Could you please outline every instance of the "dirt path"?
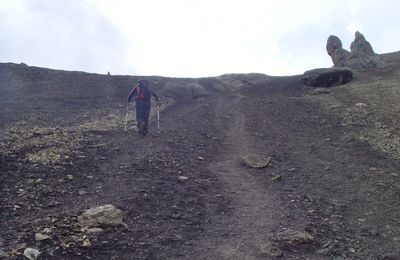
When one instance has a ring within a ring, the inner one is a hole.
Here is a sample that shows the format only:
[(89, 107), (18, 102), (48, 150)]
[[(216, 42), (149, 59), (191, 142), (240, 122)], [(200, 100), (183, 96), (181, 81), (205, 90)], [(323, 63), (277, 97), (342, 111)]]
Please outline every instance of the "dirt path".
[(249, 137), (251, 134), (245, 128), (245, 115), (241, 107), (242, 95), (236, 94), (227, 99), (217, 100), (216, 113), (219, 131), (222, 135), (223, 144), (221, 148), (221, 152), (209, 167), (210, 171), (223, 183), (220, 196), (226, 197), (233, 202), (231, 215), (224, 215), (210, 216), (210, 223), (201, 239), (203, 243), (197, 249), (205, 259), (259, 259), (261, 248), (270, 242), (273, 224), (282, 212), (276, 211), (275, 196), (268, 190), (264, 186), (246, 167), (240, 164), (243, 157), (250, 154), (257, 154), (262, 155), (263, 151), (257, 150)]

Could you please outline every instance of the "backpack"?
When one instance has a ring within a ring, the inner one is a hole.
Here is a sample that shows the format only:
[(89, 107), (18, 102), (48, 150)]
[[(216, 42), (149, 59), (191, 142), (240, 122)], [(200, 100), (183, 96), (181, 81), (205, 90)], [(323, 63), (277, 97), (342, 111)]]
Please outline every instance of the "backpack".
[(136, 99), (147, 100), (151, 98), (151, 95), (150, 90), (148, 84), (149, 83), (145, 80), (140, 80), (139, 83), (138, 87), (137, 85), (136, 95)]

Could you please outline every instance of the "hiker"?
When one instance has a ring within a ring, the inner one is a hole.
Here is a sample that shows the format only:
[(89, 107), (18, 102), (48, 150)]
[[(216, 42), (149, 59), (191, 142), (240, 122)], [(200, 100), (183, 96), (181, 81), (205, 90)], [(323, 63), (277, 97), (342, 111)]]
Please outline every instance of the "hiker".
[(154, 91), (149, 88), (148, 80), (139, 80), (136, 85), (128, 95), (127, 102), (129, 102), (134, 95), (136, 104), (135, 106), (136, 110), (136, 116), (137, 126), (139, 130), (139, 133), (145, 136), (148, 131), (148, 121), (151, 105), (151, 96), (153, 96), (158, 103), (159, 99), (157, 95)]

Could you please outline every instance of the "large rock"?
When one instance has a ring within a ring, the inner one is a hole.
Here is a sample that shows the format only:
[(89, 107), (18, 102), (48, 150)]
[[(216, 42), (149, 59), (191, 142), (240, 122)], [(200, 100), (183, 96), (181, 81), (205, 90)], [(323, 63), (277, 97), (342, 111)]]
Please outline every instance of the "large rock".
[(363, 57), (373, 55), (376, 53), (373, 50), (371, 45), (360, 32), (357, 31), (355, 34), (355, 40), (351, 43), (350, 47), (351, 53), (353, 57)]
[(355, 32), (355, 39), (350, 46), (351, 52), (350, 52), (342, 48), (342, 43), (338, 37), (333, 35), (329, 36), (327, 42), (326, 48), (327, 52), (330, 56), (335, 67), (346, 67), (352, 69), (358, 70), (374, 68), (379, 67), (383, 67), (387, 65), (382, 57), (374, 52), (371, 45), (360, 32)]
[(353, 76), (352, 71), (347, 69), (333, 68), (325, 68), (323, 69), (317, 69), (306, 71), (303, 75), (302, 80), (304, 84), (309, 86), (316, 87), (330, 87), (345, 84), (352, 80)]
[(271, 162), (271, 157), (267, 157), (254, 154), (251, 154), (247, 155), (242, 158), (242, 162), (245, 166), (253, 168), (260, 169), (268, 166)]
[(346, 62), (350, 57), (351, 56), (350, 52), (344, 49), (343, 49), (341, 40), (336, 36), (332, 35), (328, 37), (326, 48), (328, 55), (330, 55), (333, 63), (335, 67), (341, 67), (345, 66)]
[(122, 224), (123, 216), (122, 211), (118, 209), (112, 205), (108, 204), (109, 205), (105, 205), (88, 209), (82, 214), (78, 218), (78, 223), (82, 226), (92, 227), (101, 226), (117, 226)]

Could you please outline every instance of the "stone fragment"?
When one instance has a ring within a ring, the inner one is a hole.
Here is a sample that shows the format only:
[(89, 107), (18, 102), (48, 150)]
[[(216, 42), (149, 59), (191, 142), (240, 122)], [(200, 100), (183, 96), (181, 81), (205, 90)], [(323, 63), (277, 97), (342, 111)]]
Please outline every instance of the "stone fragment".
[(276, 236), (276, 240), (284, 244), (287, 244), (296, 246), (304, 244), (308, 244), (313, 243), (315, 239), (314, 238), (311, 234), (301, 231), (290, 229), (288, 229), (281, 232), (279, 232)]
[(91, 243), (89, 239), (85, 239), (83, 242), (82, 246), (85, 247), (90, 247), (91, 245)]
[(44, 228), (43, 231), (43, 233), (48, 235), (53, 233), (53, 230), (50, 228)]
[(43, 241), (51, 238), (50, 237), (50, 236), (40, 233), (36, 233), (35, 236), (35, 240), (41, 242), (39, 241)]
[(179, 176), (178, 179), (178, 181), (182, 183), (188, 180), (189, 178), (185, 176)]
[(277, 175), (271, 178), (271, 179), (275, 181), (277, 181), (282, 180), (282, 176), (281, 175)]
[(40, 251), (36, 249), (30, 248), (26, 248), (24, 251), (23, 255), (30, 260), (34, 260), (38, 259), (39, 255), (40, 255)]
[(355, 104), (355, 107), (359, 109), (362, 109), (367, 107), (367, 105), (366, 104), (362, 102), (359, 102)]

